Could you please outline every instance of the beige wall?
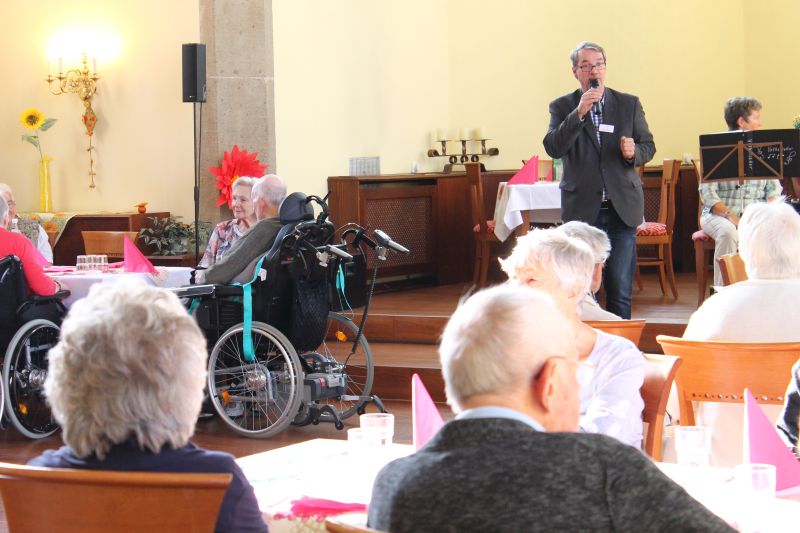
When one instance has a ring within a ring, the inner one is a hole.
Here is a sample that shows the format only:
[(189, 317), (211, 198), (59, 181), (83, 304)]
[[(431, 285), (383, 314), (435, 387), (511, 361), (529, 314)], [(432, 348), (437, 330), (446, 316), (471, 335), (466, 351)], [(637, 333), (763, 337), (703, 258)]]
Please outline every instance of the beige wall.
[[(408, 172), (414, 162), (424, 171), (440, 169), (444, 160), (425, 157), (431, 128), (485, 128), (502, 154), (486, 161), (490, 168), (511, 168), (534, 153), (544, 155), (541, 140), (548, 126), (548, 101), (577, 87), (568, 62), (568, 51), (582, 38), (603, 43), (608, 53), (608, 86), (640, 95), (658, 147), (657, 159), (697, 153), (697, 135), (724, 129), (721, 104), (731, 96), (748, 93), (764, 100), (764, 127), (786, 127), (798, 111), (791, 88), (800, 85), (800, 75), (781, 53), (794, 45), (794, 27), (800, 8), (793, 0), (723, 0), (689, 1), (619, 0), (606, 10), (587, 0), (568, 2), (513, 0), (407, 0), (403, 2), (376, 2), (372, 0), (273, 0), (276, 153), (275, 170), (290, 181), (290, 189), (323, 194), (327, 175), (348, 173), (348, 157), (379, 155), (383, 173)], [(44, 135), (45, 150), (53, 156), (55, 208), (63, 210), (126, 210), (139, 201), (149, 200), (151, 210), (166, 209), (192, 217), (192, 106), (181, 102), (180, 43), (198, 40), (198, 0), (118, 0), (114, 2), (40, 0), (36, 2), (2, 2), (0, 16), (9, 23), (0, 35), (8, 81), (0, 87), (0, 118), (6, 126), (0, 135), (4, 177), (16, 190), (21, 209), (37, 207), (36, 153), (20, 141), (19, 112), (34, 105), (61, 121)], [(96, 134), (98, 189), (89, 190), (79, 101), (76, 96), (49, 96), (45, 82), (44, 42), (56, 29), (83, 20), (108, 26), (118, 33), (123, 51), (115, 63), (100, 66), (102, 79), (95, 105), (99, 120)], [(202, 180), (213, 179), (204, 169)]]
[[(133, 204), (148, 200), (150, 211), (168, 210), (191, 217), (193, 180), (192, 129), (191, 105), (181, 103), (181, 43), (198, 41), (198, 0), (148, 0), (82, 1), (38, 0), (34, 2), (5, 1), (0, 4), (0, 18), (5, 21), (0, 37), (0, 47), (3, 51), (4, 82), (0, 86), (0, 124), (0, 158), (3, 168), (1, 181), (6, 181), (14, 188), (20, 210), (38, 210), (38, 155), (33, 147), (19, 140), (24, 129), (17, 120), (24, 108), (34, 107), (59, 120), (52, 129), (41, 134), (44, 151), (55, 158), (52, 164), (54, 205), (55, 210), (134, 210)], [(99, 63), (100, 83), (94, 106), (98, 119), (95, 135), (97, 188), (89, 190), (88, 163), (85, 150), (87, 141), (81, 122), (82, 104), (76, 95), (51, 96), (43, 79), (46, 75), (45, 51), (50, 36), (64, 29), (84, 26), (107, 28), (118, 36), (121, 46), (119, 57), (112, 63)]]

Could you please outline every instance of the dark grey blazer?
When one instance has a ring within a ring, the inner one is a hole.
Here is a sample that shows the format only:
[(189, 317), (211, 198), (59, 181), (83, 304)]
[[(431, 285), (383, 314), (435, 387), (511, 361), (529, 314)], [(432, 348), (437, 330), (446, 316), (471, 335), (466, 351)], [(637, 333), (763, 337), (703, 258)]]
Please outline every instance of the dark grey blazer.
[[(653, 137), (648, 127), (641, 104), (636, 96), (606, 88), (602, 123), (614, 126), (614, 133), (601, 132), (602, 146), (597, 141), (595, 128), (589, 111), (582, 122), (578, 117), (577, 108), (582, 93), (580, 89), (554, 100), (550, 105), (550, 125), (543, 142), (547, 154), (554, 158), (562, 158), (564, 165), (564, 175), (561, 183), (562, 217), (563, 221), (579, 220), (592, 224), (596, 221), (601, 203), (603, 184), (620, 218), (630, 227), (638, 226), (643, 220), (643, 196), (641, 182), (635, 168), (651, 160), (655, 152)], [(632, 137), (636, 144), (634, 162), (624, 160), (620, 150), (620, 136)]]
[(417, 454), (391, 462), (377, 475), (368, 512), (369, 527), (394, 533), (569, 531), (682, 531), (727, 532), (733, 530), (669, 479), (641, 452), (604, 435), (583, 433), (541, 433), (522, 422), (503, 418), (478, 418), (450, 421)]

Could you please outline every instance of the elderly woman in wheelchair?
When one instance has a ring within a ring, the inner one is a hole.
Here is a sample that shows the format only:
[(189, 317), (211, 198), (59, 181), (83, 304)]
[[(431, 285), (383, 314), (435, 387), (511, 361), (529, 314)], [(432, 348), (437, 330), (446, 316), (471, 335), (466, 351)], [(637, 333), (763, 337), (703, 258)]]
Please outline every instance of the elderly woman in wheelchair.
[[(294, 192), (281, 203), (278, 215), (281, 227), (271, 246), (260, 254), (250, 281), (228, 285), (198, 285), (175, 289), (178, 296), (185, 298), (207, 340), (210, 351), (208, 366), (208, 394), (222, 420), (244, 436), (266, 438), (276, 435), (291, 425), (317, 424), (321, 421), (333, 422), (339, 430), (343, 427), (343, 420), (364, 409), (371, 400), (383, 411), (379, 398), (371, 395), (374, 372), (373, 357), (368, 343), (362, 332), (366, 310), (359, 327), (347, 317), (330, 311), (330, 294), (341, 278), (341, 265), (354, 258), (345, 248), (360, 252), (363, 244), (375, 248), (379, 258), (384, 258), (388, 247), (407, 252), (379, 230), (374, 234), (380, 245), (366, 236), (364, 228), (352, 228), (344, 232), (343, 242), (333, 245), (335, 229), (327, 219), (327, 204), (317, 197)], [(316, 203), (321, 211), (315, 219), (312, 203)]]
[(6, 416), (21, 433), (31, 438), (42, 438), (50, 435), (58, 429), (45, 400), (42, 388), (48, 366), (47, 351), (58, 341), (59, 325), (65, 313), (61, 300), (69, 296), (69, 292), (47, 277), (33, 255), (35, 251), (32, 244), (23, 236), (5, 230), (8, 214), (8, 206), (0, 195), (0, 354), (3, 358), (3, 380), (0, 384), (0, 419), (4, 411)]

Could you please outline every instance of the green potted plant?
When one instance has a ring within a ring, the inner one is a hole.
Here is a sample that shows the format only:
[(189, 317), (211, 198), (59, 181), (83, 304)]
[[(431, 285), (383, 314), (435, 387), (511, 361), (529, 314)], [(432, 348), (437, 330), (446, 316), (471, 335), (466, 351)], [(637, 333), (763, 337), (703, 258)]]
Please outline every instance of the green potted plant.
[[(181, 255), (187, 253), (194, 248), (195, 238), (195, 228), (193, 224), (187, 224), (180, 221), (181, 216), (173, 216), (162, 218), (155, 216), (149, 218), (152, 222), (152, 226), (139, 230), (139, 236), (143, 243), (155, 247), (153, 255)], [(210, 233), (210, 222), (199, 222), (199, 229), (201, 248), (207, 243)]]

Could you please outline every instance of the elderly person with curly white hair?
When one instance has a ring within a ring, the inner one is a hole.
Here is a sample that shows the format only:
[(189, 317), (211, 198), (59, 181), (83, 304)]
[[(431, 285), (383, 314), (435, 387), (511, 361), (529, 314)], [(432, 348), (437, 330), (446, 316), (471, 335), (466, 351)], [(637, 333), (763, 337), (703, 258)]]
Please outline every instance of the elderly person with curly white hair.
[(590, 290), (582, 298), (580, 304), (580, 315), (582, 320), (621, 320), (621, 317), (603, 309), (598, 303), (594, 296), (599, 291), (602, 281), (603, 267), (611, 252), (611, 243), (606, 233), (602, 230), (583, 222), (575, 220), (565, 223), (557, 228), (569, 236), (582, 241), (589, 245), (595, 262)]
[(580, 427), (582, 431), (606, 434), (635, 447), (641, 447), (643, 430), (641, 416), (644, 405), (639, 391), (644, 381), (644, 358), (636, 346), (629, 340), (594, 329), (582, 322), (579, 315), (580, 301), (589, 290), (596, 262), (591, 249), (585, 242), (571, 237), (557, 228), (543, 230), (537, 229), (519, 239), (511, 255), (500, 264), (513, 283), (518, 283), (543, 290), (552, 295), (577, 330), (575, 341), (580, 360), (588, 363), (589, 375), (581, 375), (580, 406)]
[(45, 389), (54, 417), (62, 427), (65, 446), (44, 453), (28, 463), (35, 466), (105, 470), (228, 473), (233, 476), (217, 518), (216, 531), (267, 531), (252, 488), (230, 454), (200, 449), (190, 442), (201, 406), (206, 375), (206, 342), (194, 321), (173, 293), (138, 282), (124, 280), (114, 284), (95, 284), (88, 295), (74, 304), (62, 326), (60, 342), (49, 352), (49, 368)]

